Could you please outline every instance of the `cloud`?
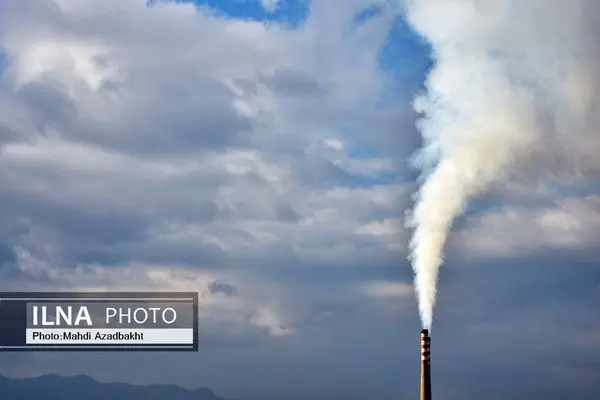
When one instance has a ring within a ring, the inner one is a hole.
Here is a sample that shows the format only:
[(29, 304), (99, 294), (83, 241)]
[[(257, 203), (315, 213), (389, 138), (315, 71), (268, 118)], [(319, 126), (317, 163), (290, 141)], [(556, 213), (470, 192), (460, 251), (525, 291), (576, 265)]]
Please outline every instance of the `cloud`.
[[(80, 265), (74, 268), (57, 268), (23, 249), (16, 249), (14, 256), (15, 265), (5, 266), (0, 270), (0, 275), (4, 278), (1, 286), (2, 290), (44, 291), (58, 291), (74, 288), (83, 291), (190, 291), (199, 293), (199, 317), (202, 327), (202, 341), (211, 340), (212, 337), (233, 338), (256, 334), (266, 328), (267, 333), (273, 336), (281, 336), (294, 333), (293, 327), (283, 327), (281, 320), (268, 305), (277, 302), (277, 290), (265, 291), (267, 285), (259, 280), (255, 283), (241, 277), (233, 271), (216, 272), (193, 268), (183, 268), (176, 265), (161, 265), (133, 264), (113, 266), (109, 268), (100, 265)], [(15, 279), (14, 268), (18, 270), (19, 278)]]
[[(0, 182), (3, 188), (0, 239), (10, 249), (22, 249), (51, 264), (72, 267), (94, 264), (102, 268), (128, 264), (168, 265), (212, 271), (221, 268), (240, 270), (266, 265), (342, 266), (390, 262), (406, 255), (407, 234), (400, 221), (416, 185), (393, 181), (406, 173), (403, 157), (415, 148), (414, 115), (408, 106), (381, 109), (376, 102), (390, 93), (385, 90), (391, 79), (378, 65), (378, 56), (387, 39), (396, 11), (380, 1), (383, 10), (357, 25), (355, 15), (373, 4), (357, 0), (340, 9), (325, 2), (313, 2), (307, 20), (299, 27), (224, 18), (190, 4), (157, 3), (148, 8), (143, 1), (107, 1), (99, 9), (93, 1), (36, 1), (25, 7), (17, 1), (5, 4), (0, 44), (7, 58), (0, 91)], [(512, 215), (529, 218), (529, 209), (469, 217), (470, 238), (453, 240), (483, 256), (507, 254), (521, 243), (533, 248), (536, 240), (547, 240), (547, 246), (591, 238), (582, 226), (578, 237), (561, 228), (538, 235), (553, 217), (540, 215), (534, 227), (508, 239), (503, 233)]]
[(262, 6), (265, 10), (266, 11), (272, 13), (276, 11), (280, 5), (281, 1), (282, 0), (260, 0)]
[[(356, 1), (326, 23), (319, 18), (330, 10), (322, 3), (315, 4), (304, 26), (294, 29), (275, 23), (268, 24), (217, 17), (210, 10), (186, 4), (157, 3), (148, 8), (143, 1), (108, 1), (98, 8), (94, 1), (36, 1), (28, 8), (14, 2), (4, 6), (9, 19), (0, 40), (8, 61), (3, 77), (0, 101), (8, 106), (1, 116), (0, 179), (6, 194), (4, 241), (10, 246), (26, 246), (32, 252), (52, 254), (66, 266), (81, 263), (165, 262), (211, 268), (233, 263), (228, 258), (301, 257), (329, 261), (313, 237), (322, 236), (321, 243), (359, 240), (381, 246), (359, 230), (371, 218), (359, 206), (370, 195), (369, 180), (395, 173), (396, 161), (389, 154), (355, 158), (356, 140), (345, 132), (348, 122), (356, 129), (379, 123), (378, 137), (396, 143), (395, 118), (376, 109), (374, 101), (383, 92), (387, 78), (375, 61), (391, 26), (391, 9), (363, 25), (354, 26), (354, 14), (369, 4)], [(389, 190), (385, 203), (370, 202), (369, 209), (389, 216), (399, 213), (392, 187), (373, 188), (373, 197)], [(341, 189), (356, 200), (328, 198)], [(327, 29), (328, 41), (316, 40)], [(344, 143), (343, 148), (331, 147), (331, 143)]]
[(594, 249), (600, 230), (600, 198), (597, 194), (580, 197), (566, 197), (558, 200), (552, 204), (509, 204), (497, 207), (487, 211), (469, 216), (451, 237), (449, 247), (454, 255), (460, 254), (461, 259), (509, 258), (528, 253), (553, 250), (557, 251), (584, 252), (588, 253)]
[(289, 328), (283, 327), (277, 316), (269, 309), (260, 309), (253, 317), (253, 322), (258, 326), (268, 329), (269, 333), (274, 336), (283, 336), (291, 334), (295, 332), (293, 328)]
[(387, 282), (372, 282), (367, 284), (364, 289), (367, 294), (374, 297), (398, 297), (402, 298), (405, 297), (412, 296), (414, 293), (412, 285), (405, 282)]

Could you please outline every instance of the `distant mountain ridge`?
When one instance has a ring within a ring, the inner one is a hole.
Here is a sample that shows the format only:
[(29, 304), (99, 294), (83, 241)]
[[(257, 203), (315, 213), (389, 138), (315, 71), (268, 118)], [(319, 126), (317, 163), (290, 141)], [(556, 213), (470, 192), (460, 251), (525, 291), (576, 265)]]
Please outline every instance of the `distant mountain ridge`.
[(55, 374), (50, 374), (33, 378), (13, 379), (0, 375), (0, 399), (5, 400), (68, 400), (72, 399), (85, 400), (196, 400), (229, 400), (218, 396), (209, 388), (200, 388), (192, 390), (173, 385), (137, 385), (116, 382), (106, 383), (101, 383), (86, 375), (82, 375), (71, 377), (60, 376)]

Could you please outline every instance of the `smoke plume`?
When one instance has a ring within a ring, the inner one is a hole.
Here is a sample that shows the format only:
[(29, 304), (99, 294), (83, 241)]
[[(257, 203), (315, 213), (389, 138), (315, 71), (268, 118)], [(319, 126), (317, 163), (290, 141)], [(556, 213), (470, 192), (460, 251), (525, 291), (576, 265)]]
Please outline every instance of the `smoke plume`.
[(404, 0), (408, 23), (431, 44), (434, 65), (425, 81), (425, 92), (415, 100), (414, 107), (422, 116), (417, 126), (423, 138), (423, 146), (415, 155), (413, 162), (422, 172), (420, 189), (416, 195), (416, 205), (406, 222), (414, 231), (410, 246), (420, 313), (424, 328), (431, 328), (439, 267), (443, 262), (443, 249), (454, 219), (463, 213), (470, 199), (517, 176), (546, 177), (550, 175), (566, 179), (594, 174), (600, 165), (598, 131), (600, 112), (598, 98), (600, 62), (600, 2), (595, 0)]

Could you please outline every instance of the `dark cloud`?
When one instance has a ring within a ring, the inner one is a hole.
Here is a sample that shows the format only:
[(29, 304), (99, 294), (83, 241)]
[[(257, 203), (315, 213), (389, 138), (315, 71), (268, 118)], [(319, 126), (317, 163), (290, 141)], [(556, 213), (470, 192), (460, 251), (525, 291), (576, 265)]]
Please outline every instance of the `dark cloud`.
[(276, 71), (273, 75), (267, 75), (262, 78), (262, 82), (272, 89), (278, 94), (284, 96), (301, 96), (305, 95), (314, 96), (323, 96), (327, 92), (326, 87), (318, 82), (313, 76), (306, 75), (301, 72), (287, 69), (281, 69)]

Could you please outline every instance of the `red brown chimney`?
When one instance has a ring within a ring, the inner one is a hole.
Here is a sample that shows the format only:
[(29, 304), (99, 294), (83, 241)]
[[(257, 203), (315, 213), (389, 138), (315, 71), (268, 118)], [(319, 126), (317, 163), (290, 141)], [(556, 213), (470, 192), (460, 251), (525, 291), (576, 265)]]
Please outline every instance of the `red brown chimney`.
[(420, 400), (431, 400), (431, 385), (430, 362), (430, 338), (429, 333), (427, 329), (423, 329), (421, 332), (421, 375), (420, 396)]

